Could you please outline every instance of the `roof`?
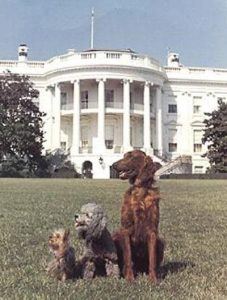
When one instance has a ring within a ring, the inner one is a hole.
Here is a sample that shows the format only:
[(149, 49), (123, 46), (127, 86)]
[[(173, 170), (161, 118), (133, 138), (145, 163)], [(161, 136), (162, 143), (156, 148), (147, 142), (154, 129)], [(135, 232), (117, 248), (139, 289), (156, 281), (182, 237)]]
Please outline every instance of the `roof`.
[(100, 51), (115, 52), (123, 52), (132, 53), (136, 53), (136, 52), (129, 48), (125, 49), (89, 49), (82, 51), (85, 52), (95, 52), (99, 51), (102, 52)]

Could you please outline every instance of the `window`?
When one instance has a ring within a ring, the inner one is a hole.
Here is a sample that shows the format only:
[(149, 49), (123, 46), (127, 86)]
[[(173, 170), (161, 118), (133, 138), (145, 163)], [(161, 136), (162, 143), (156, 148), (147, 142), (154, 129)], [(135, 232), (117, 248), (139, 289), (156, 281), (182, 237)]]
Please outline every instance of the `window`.
[(82, 143), (82, 148), (88, 148), (88, 140), (82, 140), (81, 145)]
[(82, 148), (88, 148), (88, 126), (85, 126), (81, 127), (81, 142)]
[(81, 108), (83, 109), (87, 109), (88, 107), (88, 92), (86, 89), (85, 91), (81, 91)]
[(107, 149), (111, 149), (113, 148), (114, 140), (114, 126), (110, 125), (107, 125), (105, 128), (105, 144)]
[(194, 152), (198, 153), (202, 151), (202, 144), (194, 144)]
[(61, 144), (61, 149), (64, 151), (66, 151), (66, 142), (61, 142), (60, 146)]
[(67, 93), (65, 92), (61, 92), (61, 109), (66, 109), (67, 101)]
[(202, 101), (202, 97), (200, 96), (194, 96), (193, 99), (193, 114), (199, 114), (201, 113)]
[(177, 152), (177, 129), (169, 129), (168, 132), (168, 139), (169, 141), (168, 146), (169, 152)]
[(193, 108), (193, 112), (194, 114), (198, 114), (201, 113), (201, 106), (199, 105), (194, 105)]
[(151, 94), (150, 92), (150, 112), (153, 112), (154, 111), (153, 100), (154, 102), (153, 96), (152, 92)]
[(202, 130), (194, 130), (193, 135), (193, 142), (194, 152), (196, 153), (200, 153), (202, 150)]
[(170, 143), (168, 144), (169, 146), (169, 152), (177, 152), (177, 143)]
[(106, 89), (105, 91), (105, 95), (106, 107), (113, 107), (114, 99), (114, 90), (112, 90)]
[(168, 113), (177, 113), (177, 105), (175, 104), (169, 104), (168, 107)]
[(105, 144), (107, 149), (113, 149), (113, 140), (105, 140)]
[(203, 166), (195, 166), (194, 169), (194, 173), (199, 174), (199, 173), (203, 173)]

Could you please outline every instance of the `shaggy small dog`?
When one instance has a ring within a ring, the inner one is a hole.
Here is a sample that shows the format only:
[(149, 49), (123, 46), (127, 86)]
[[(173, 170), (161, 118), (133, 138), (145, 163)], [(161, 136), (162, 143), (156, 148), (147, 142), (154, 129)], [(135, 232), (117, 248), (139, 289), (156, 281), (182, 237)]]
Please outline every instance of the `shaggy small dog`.
[(71, 279), (75, 277), (75, 272), (76, 268), (75, 263), (75, 253), (74, 248), (70, 246), (69, 234), (70, 234), (69, 230), (60, 229), (55, 231), (50, 235), (48, 243), (50, 250), (54, 255), (54, 259), (53, 260), (49, 262), (47, 269), (48, 274), (54, 277), (63, 282), (68, 279)]
[(79, 262), (82, 267), (82, 277), (87, 279), (92, 278), (96, 276), (108, 276), (119, 277), (119, 269), (117, 261), (117, 255), (115, 246), (110, 234), (106, 227), (107, 221), (103, 211), (102, 207), (94, 203), (89, 203), (82, 206), (81, 213), (75, 215), (75, 227), (79, 237), (80, 238), (85, 240), (85, 247), (83, 256)]

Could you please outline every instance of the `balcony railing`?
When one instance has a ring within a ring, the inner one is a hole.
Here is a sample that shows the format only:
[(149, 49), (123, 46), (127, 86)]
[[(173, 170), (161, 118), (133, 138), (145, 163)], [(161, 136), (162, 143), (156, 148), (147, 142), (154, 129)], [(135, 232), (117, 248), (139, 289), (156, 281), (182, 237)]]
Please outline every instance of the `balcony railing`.
[(119, 109), (123, 108), (123, 102), (112, 102), (106, 101), (105, 103), (105, 107), (108, 108), (114, 108)]
[(86, 147), (80, 147), (80, 153), (92, 153), (92, 147), (90, 146)]
[(73, 103), (67, 103), (65, 104), (61, 104), (61, 110), (73, 110)]
[(144, 109), (144, 105), (141, 103), (130, 103), (130, 109), (133, 110), (143, 110)]
[[(96, 101), (90, 101), (86, 102), (82, 102), (81, 105), (81, 109), (94, 109), (98, 108), (98, 102)], [(106, 108), (121, 109), (123, 108), (123, 102), (105, 102), (105, 106)], [(130, 105), (130, 109), (133, 110), (143, 110), (144, 107), (143, 104), (139, 103), (131, 103)], [(73, 110), (73, 104), (71, 101), (70, 103), (62, 104), (61, 105), (61, 110)]]
[(86, 102), (82, 102), (81, 105), (81, 109), (94, 109), (98, 108), (98, 102), (96, 101), (90, 101)]

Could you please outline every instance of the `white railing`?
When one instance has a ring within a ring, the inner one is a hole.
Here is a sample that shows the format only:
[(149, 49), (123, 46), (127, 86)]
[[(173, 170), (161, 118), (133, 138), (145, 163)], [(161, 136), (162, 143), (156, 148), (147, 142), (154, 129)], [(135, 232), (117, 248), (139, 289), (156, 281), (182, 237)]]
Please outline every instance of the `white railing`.
[(81, 103), (81, 109), (94, 109), (98, 108), (98, 102), (96, 101), (89, 101), (87, 102)]
[(67, 103), (65, 104), (61, 104), (61, 110), (73, 110), (73, 103)]
[(0, 61), (0, 67), (5, 68), (10, 68), (23, 67), (25, 71), (29, 72), (32, 69), (40, 73), (52, 71), (63, 68), (71, 68), (75, 66), (94, 65), (118, 65), (137, 67), (141, 67), (151, 69), (162, 72), (164, 69), (160, 65), (158, 61), (150, 57), (129, 52), (125, 51), (89, 51), (85, 52), (73, 52), (67, 53), (63, 55), (53, 57), (47, 61), (26, 61), (22, 63), (16, 61), (10, 60), (4, 61)]
[(131, 103), (130, 108), (132, 110), (143, 110), (144, 109), (144, 105), (140, 103)]
[(28, 61), (27, 64), (28, 67), (31, 68), (44, 68), (45, 66), (45, 62), (32, 61)]
[(166, 67), (164, 68), (167, 74), (170, 73), (180, 74), (180, 76), (187, 75), (192, 75), (194, 74), (195, 76), (200, 75), (205, 76), (220, 75), (224, 75), (227, 73), (227, 69), (208, 68), (191, 67), (187, 67), (181, 66), (183, 67)]
[(123, 107), (123, 102), (105, 102), (105, 107), (107, 108), (111, 108), (122, 109)]
[(89, 52), (90, 51), (86, 52), (72, 53), (69, 55), (65, 55), (57, 56), (51, 59), (46, 62), (46, 66), (49, 71), (52, 67), (55, 68), (56, 66), (60, 67), (64, 67), (81, 66), (89, 64), (94, 65), (104, 64), (113, 65), (115, 64), (120, 65), (125, 65), (137, 67), (142, 67), (156, 70), (157, 71), (164, 71), (164, 68), (160, 66), (158, 61), (150, 57), (142, 55), (136, 54), (132, 54), (131, 52), (123, 51), (95, 51)]
[(0, 67), (3, 68), (8, 68), (6, 67), (10, 68), (17, 67), (18, 66), (18, 62), (17, 61), (13, 61), (9, 60), (10, 61), (0, 61)]
[(82, 153), (92, 153), (92, 146), (89, 146), (85, 147), (80, 147), (79, 152)]

